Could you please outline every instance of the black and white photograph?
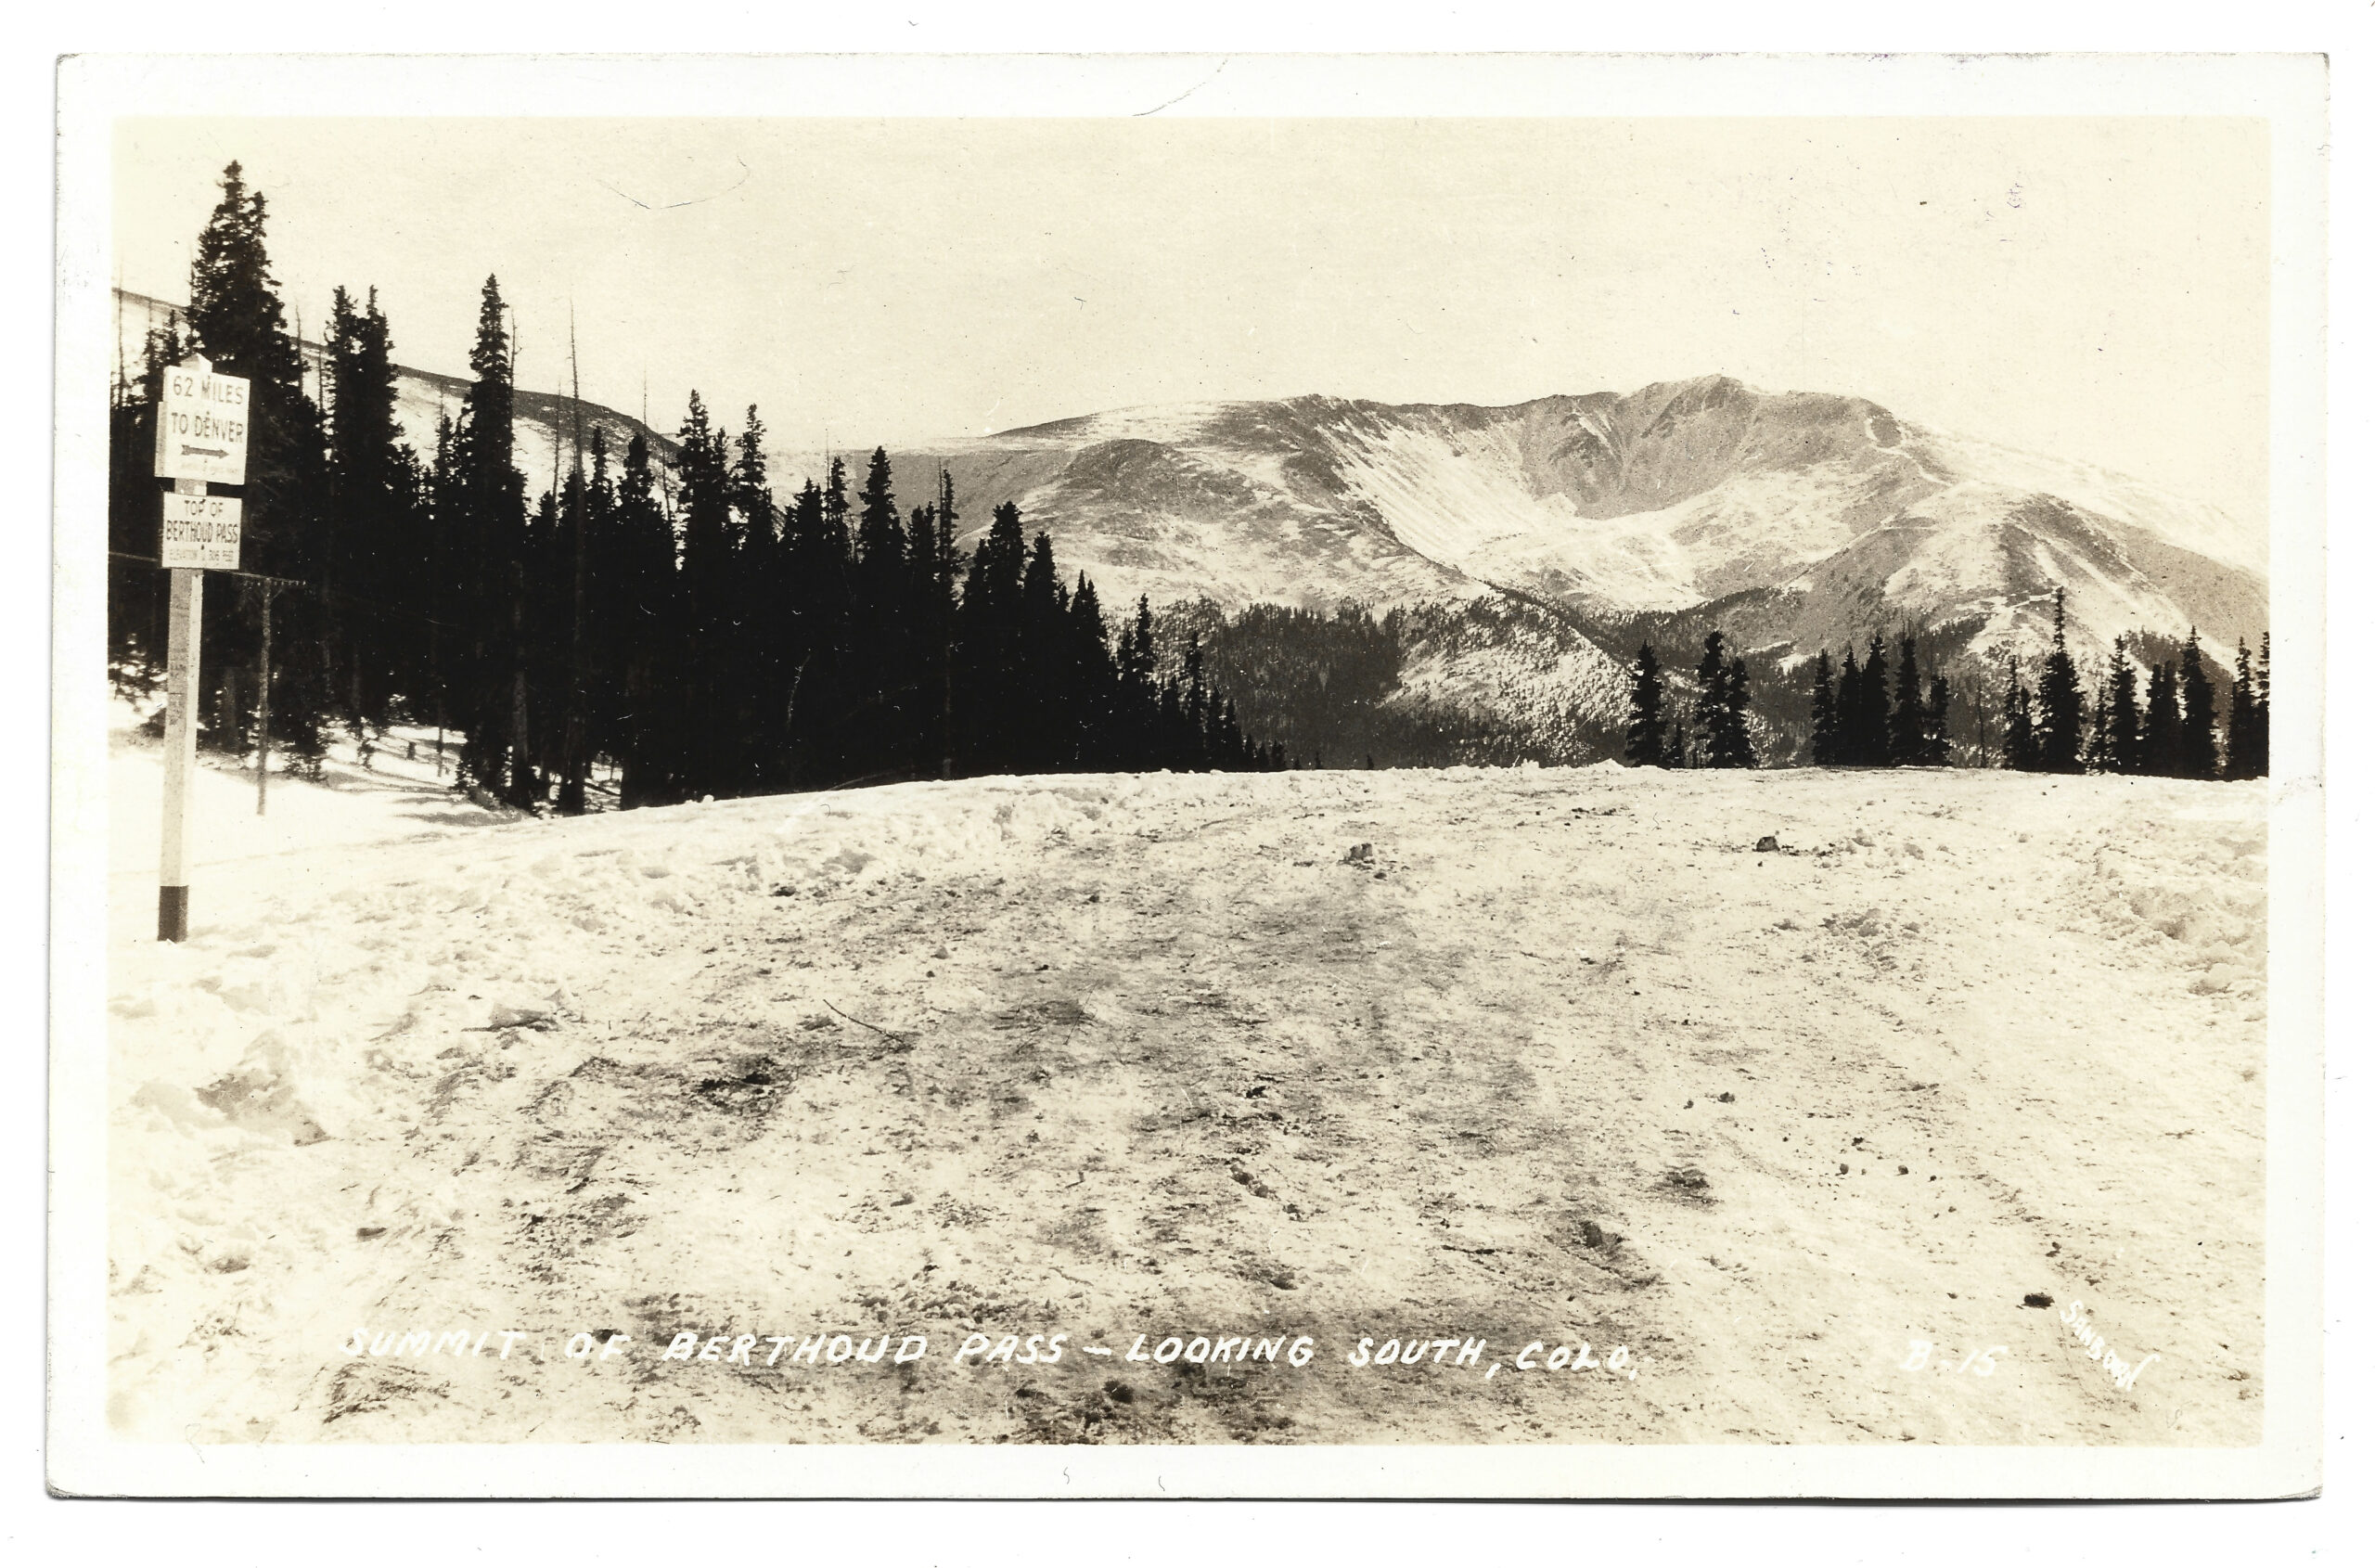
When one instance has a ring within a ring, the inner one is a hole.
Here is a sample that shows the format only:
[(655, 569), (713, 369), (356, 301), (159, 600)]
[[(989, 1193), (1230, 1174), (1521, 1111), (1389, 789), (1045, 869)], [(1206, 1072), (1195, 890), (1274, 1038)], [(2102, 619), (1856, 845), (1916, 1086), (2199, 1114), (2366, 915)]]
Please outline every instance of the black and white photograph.
[[(824, 58), (737, 71), (615, 61), (509, 115), (459, 66), (453, 109), (407, 114), (303, 61), (93, 63), (60, 154), (83, 203), (60, 232), (53, 1114), (65, 1139), (51, 1326), (70, 1491), (1028, 1494), (1170, 1490), (1371, 1494), (1432, 1466), (1432, 1495), (2286, 1495), (2317, 1486), (2321, 509), (2322, 62), (2262, 55), (2204, 70), (1744, 59), (1737, 91), (1682, 61), (1602, 59), (1577, 79), (1447, 58), (1366, 99), (1310, 63), (1144, 58), (1062, 81), (1034, 66), (867, 73)], [(1624, 110), (1671, 79), (1688, 112)]]

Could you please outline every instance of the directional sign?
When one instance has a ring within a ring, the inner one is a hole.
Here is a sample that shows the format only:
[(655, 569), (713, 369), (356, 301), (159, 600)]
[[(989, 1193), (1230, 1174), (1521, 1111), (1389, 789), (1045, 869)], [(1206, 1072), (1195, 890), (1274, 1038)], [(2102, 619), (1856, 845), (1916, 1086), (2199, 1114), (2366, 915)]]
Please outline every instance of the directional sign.
[(169, 568), (238, 571), (240, 564), (241, 501), (232, 497), (175, 493), (163, 495), (163, 520), (160, 548), (160, 565)]
[(194, 357), (162, 371), (163, 393), (157, 424), (156, 476), (238, 485), (245, 482), (249, 433), (249, 379), (216, 373), (203, 357)]

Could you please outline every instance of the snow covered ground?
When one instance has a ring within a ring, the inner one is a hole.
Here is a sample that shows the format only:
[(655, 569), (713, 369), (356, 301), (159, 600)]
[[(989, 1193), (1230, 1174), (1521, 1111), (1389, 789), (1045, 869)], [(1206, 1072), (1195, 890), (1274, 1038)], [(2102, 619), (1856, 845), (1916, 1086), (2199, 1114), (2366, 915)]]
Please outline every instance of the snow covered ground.
[[(112, 776), (110, 1417), (122, 1435), (178, 1441), (2255, 1442), (2261, 1368), (2265, 798), (2260, 787), (1962, 773), (1470, 771), (995, 779), (699, 805), (565, 821), (496, 818), (401, 772), (333, 767), (334, 788), (280, 782), (260, 824), (250, 775), (206, 774), (190, 943), (152, 937), (156, 751), (122, 739)], [(1380, 1368), (1376, 1349), (1417, 1337), (1423, 1357)]]

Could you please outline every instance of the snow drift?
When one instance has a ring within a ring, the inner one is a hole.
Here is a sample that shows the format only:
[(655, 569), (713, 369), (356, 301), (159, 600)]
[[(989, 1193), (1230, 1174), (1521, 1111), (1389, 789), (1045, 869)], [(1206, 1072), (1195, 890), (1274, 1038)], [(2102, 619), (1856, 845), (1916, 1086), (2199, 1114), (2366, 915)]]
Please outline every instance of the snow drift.
[[(2253, 1442), (2259, 1415), (2266, 838), (2260, 786), (1950, 772), (1665, 774), (1613, 768), (997, 778), (543, 821), (435, 815), (404, 788), (286, 786), (278, 842), (228, 837), (249, 796), (213, 777), (190, 944), (148, 941), (155, 756), (134, 745), (117, 756), (118, 928), (109, 953), (111, 1416), (120, 1437), (156, 1441)], [(685, 1337), (925, 1338), (919, 1360), (664, 1359)], [(1308, 1366), (1126, 1363), (1137, 1335), (1311, 1336)], [(1357, 1364), (1360, 1339), (1475, 1337), (1499, 1369)], [(1528, 1342), (1627, 1347), (1628, 1378), (1520, 1372)], [(1063, 1333), (1073, 1354), (1052, 1365), (951, 1361), (968, 1337)], [(2059, 1319), (2073, 1298), (2130, 1366), (2158, 1356), (2123, 1388)]]

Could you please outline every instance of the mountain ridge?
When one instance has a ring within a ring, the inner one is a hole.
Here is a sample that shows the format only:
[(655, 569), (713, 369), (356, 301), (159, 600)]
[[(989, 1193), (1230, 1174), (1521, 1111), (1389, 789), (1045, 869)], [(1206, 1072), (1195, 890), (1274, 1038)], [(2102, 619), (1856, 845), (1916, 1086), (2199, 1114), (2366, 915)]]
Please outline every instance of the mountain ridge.
[(2052, 588), (2067, 588), (2073, 642), (2098, 654), (2120, 633), (2138, 629), (2180, 638), (2194, 625), (2220, 650), (2266, 626), (2266, 532), (2127, 476), (1927, 428), (1868, 399), (1833, 392), (1764, 392), (1728, 376), (1706, 376), (1615, 393), (1553, 394), (1511, 405), (1383, 403), (1328, 396), (1138, 405), (893, 451), (894, 476), (949, 468), (974, 535), (995, 502), (1012, 501), (1116, 602), (1142, 592), (1158, 603), (1209, 598), (1227, 609), (1267, 600), (1327, 608), (1346, 598), (1382, 607), (1511, 591), (1541, 599), (1590, 622), (1689, 610), (1770, 590), (1758, 634), (1794, 659), (1903, 623), (1952, 636), (1958, 657), (1977, 649), (2040, 655), (2048, 638)]
[[(895, 482), (914, 497), (947, 467), (959, 495), (961, 544), (980, 536), (997, 503), (1017, 503), (1030, 530), (1047, 530), (1067, 570), (1086, 570), (1110, 605), (1211, 601), (1226, 611), (1265, 601), (1329, 610), (1348, 599), (1383, 609), (1513, 596), (1586, 631), (1651, 617), (1725, 618), (1735, 641), (1790, 663), (1904, 624), (1921, 629), (1946, 661), (1969, 663), (1998, 650), (2034, 661), (2049, 642), (2052, 591), (2066, 588), (2073, 646), (2090, 657), (2130, 630), (2179, 639), (2199, 626), (2216, 662), (2266, 626), (2266, 532), (2128, 476), (1919, 425), (1867, 398), (1831, 392), (1764, 391), (1721, 374), (1506, 404), (1385, 402), (1325, 394), (1134, 405), (891, 450)], [(615, 451), (638, 432), (665, 458), (677, 443), (643, 422), (599, 405), (523, 389), (515, 394), (518, 462), (534, 488), (566, 467), (582, 428), (604, 430)], [(398, 406), (406, 439), (426, 455), (441, 412), (457, 412), (467, 379), (400, 365)], [(134, 357), (141, 331), (180, 307), (120, 289), (120, 340)], [(767, 454), (778, 500), (825, 466), (824, 455), (772, 447)], [(1598, 651), (1620, 661), (1631, 652), (1602, 634)], [(302, 347), (317, 373), (320, 345)]]

